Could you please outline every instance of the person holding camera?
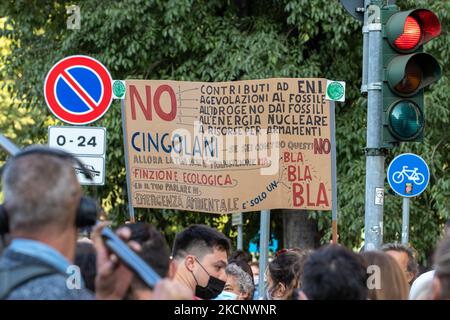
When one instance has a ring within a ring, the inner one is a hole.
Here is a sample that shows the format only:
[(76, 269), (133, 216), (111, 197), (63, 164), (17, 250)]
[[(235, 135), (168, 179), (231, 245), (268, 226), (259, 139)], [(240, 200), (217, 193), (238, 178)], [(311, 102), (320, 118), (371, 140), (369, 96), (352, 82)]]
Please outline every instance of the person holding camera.
[(93, 199), (83, 196), (81, 187), (77, 179), (73, 165), (77, 160), (66, 152), (41, 146), (33, 146), (23, 150), (9, 159), (3, 168), (2, 181), (4, 202), (0, 207), (0, 233), (11, 240), (4, 249), (0, 258), (0, 299), (23, 300), (50, 299), (78, 300), (85, 299), (122, 299), (134, 275), (113, 255), (107, 252), (99, 235), (102, 226), (98, 227), (94, 233), (97, 252), (96, 296), (84, 287), (80, 270), (74, 264), (78, 228), (93, 226), (96, 222), (101, 209)]

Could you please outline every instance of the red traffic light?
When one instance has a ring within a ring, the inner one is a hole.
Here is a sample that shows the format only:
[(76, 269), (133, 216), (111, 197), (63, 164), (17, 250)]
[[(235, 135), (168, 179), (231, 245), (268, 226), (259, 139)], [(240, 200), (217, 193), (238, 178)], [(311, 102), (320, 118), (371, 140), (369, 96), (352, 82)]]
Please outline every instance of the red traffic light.
[(419, 24), (416, 19), (410, 16), (409, 15), (406, 19), (404, 26), (404, 32), (394, 41), (394, 45), (398, 48), (402, 50), (411, 50), (415, 48), (418, 44), (421, 39), (422, 31)]
[(399, 12), (392, 15), (389, 19), (386, 25), (387, 38), (392, 47), (398, 51), (406, 53), (416, 50), (421, 45), (440, 35), (441, 31), (441, 25), (439, 19), (432, 11), (425, 9), (417, 9), (415, 10)]

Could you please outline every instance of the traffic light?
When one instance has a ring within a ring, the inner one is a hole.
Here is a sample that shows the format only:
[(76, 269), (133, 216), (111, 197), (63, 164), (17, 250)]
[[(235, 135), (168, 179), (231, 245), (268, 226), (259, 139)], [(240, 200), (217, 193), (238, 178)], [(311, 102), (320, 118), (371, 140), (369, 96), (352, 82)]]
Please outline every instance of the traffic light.
[(441, 76), (441, 69), (439, 64), (433, 56), (423, 52), (423, 44), (440, 35), (441, 27), (439, 19), (432, 11), (425, 9), (417, 9), (406, 11), (399, 11), (398, 6), (384, 6), (381, 11), (383, 39), (382, 49), (383, 63), (383, 83), (382, 87), (383, 99), (383, 147), (390, 148), (401, 142), (423, 141), (425, 119), (424, 104), (424, 88), (437, 81)]

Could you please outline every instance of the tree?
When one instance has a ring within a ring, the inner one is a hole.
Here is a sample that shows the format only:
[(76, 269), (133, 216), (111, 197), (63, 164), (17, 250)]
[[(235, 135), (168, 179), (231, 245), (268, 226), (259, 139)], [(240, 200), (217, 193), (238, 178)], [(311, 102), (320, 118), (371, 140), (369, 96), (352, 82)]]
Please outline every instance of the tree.
[(299, 248), (312, 249), (317, 248), (320, 244), (320, 234), (319, 236), (317, 221), (308, 217), (308, 212), (305, 210), (282, 210), (283, 220), (283, 243), (286, 248), (299, 247)]
[[(218, 81), (275, 77), (324, 77), (348, 82), (346, 102), (337, 106), (337, 142), (339, 225), (340, 240), (345, 246), (360, 248), (363, 240), (364, 210), (365, 140), (366, 99), (359, 93), (361, 72), (361, 25), (343, 10), (341, 6), (328, 0), (250, 0), (246, 1), (214, 0), (174, 0), (84, 1), (79, 3), (81, 14), (81, 30), (69, 30), (66, 26), (67, 15), (65, 7), (74, 2), (61, 0), (19, 1), (5, 0), (0, 5), (0, 13), (8, 20), (0, 35), (10, 41), (10, 52), (2, 55), (3, 72), (7, 85), (8, 100), (0, 101), (1, 111), (9, 115), (12, 110), (26, 110), (33, 120), (20, 130), (14, 123), (17, 115), (3, 117), (2, 127), (20, 144), (46, 141), (46, 125), (60, 123), (48, 115), (43, 96), (42, 87), (45, 74), (56, 61), (70, 54), (87, 54), (98, 59), (109, 68), (115, 79), (131, 78)], [(448, 137), (449, 114), (448, 99), (449, 70), (445, 69), (449, 62), (448, 46), (450, 34), (445, 34), (428, 45), (427, 52), (433, 52), (444, 67), (444, 77), (426, 95), (427, 124), (425, 142), (421, 144), (405, 144), (392, 151), (387, 161), (400, 152), (411, 151), (424, 156), (431, 168), (432, 177), (429, 189), (412, 202), (411, 241), (424, 258), (434, 245), (449, 214), (450, 182), (448, 169), (450, 145)], [(107, 183), (103, 188), (86, 190), (91, 193), (97, 192), (111, 219), (119, 223), (127, 220), (126, 191), (122, 138), (119, 104), (115, 102), (106, 116), (96, 124), (108, 127)], [(150, 220), (162, 229), (170, 239), (185, 225), (192, 222), (207, 222), (221, 228), (228, 233), (231, 229), (228, 217), (163, 210), (137, 210), (137, 218)], [(401, 232), (401, 198), (388, 195), (385, 200), (385, 241), (399, 240)], [(403, 8), (424, 6), (437, 12), (444, 25), (449, 23), (450, 2), (444, 1), (424, 1), (400, 0), (396, 3)], [(329, 212), (310, 212), (309, 216), (317, 220), (320, 231), (324, 233), (323, 242), (328, 242), (330, 238), (331, 216)], [(258, 219), (248, 214), (249, 220), (256, 224)]]

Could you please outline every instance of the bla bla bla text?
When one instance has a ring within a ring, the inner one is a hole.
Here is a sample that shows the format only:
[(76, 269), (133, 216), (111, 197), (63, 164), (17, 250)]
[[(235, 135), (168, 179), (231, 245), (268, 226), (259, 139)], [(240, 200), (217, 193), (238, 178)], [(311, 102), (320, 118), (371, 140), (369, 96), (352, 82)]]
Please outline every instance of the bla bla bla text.
[(292, 199), (294, 207), (329, 207), (329, 202), (325, 185), (323, 182), (320, 182), (316, 193), (312, 189), (311, 183), (313, 179), (309, 165), (304, 165), (303, 153), (284, 152), (283, 157), (284, 163), (287, 164), (287, 178), (289, 182), (292, 182)]

